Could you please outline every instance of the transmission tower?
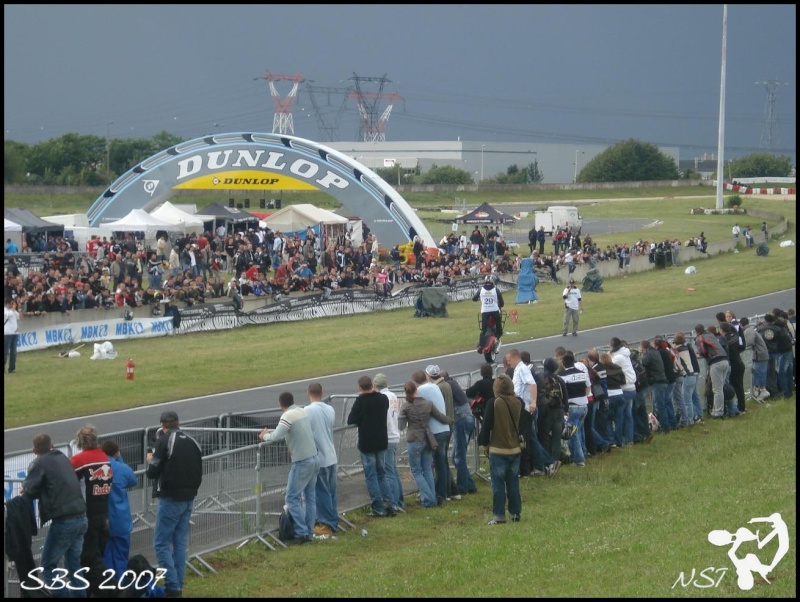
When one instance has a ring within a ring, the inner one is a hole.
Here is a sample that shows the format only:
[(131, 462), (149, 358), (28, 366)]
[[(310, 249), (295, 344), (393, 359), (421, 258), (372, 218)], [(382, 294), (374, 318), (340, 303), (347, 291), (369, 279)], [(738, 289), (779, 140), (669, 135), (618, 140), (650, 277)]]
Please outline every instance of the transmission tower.
[[(268, 71), (259, 78), (266, 79), (269, 83), (269, 87), (275, 110), (272, 129), (272, 133), (289, 134), (294, 134), (294, 128), (292, 111), (297, 95), (298, 85), (305, 80), (301, 75), (275, 75)], [(275, 86), (275, 81), (292, 81), (293, 85), (288, 95), (282, 98), (279, 95)]]
[(780, 81), (776, 79), (755, 82), (756, 85), (763, 85), (767, 93), (764, 112), (764, 124), (760, 141), (760, 147), (769, 151), (773, 149), (773, 144), (777, 142), (775, 135), (777, 127), (777, 114), (775, 110), (777, 90), (782, 85), (788, 85), (788, 83)]
[[(321, 141), (328, 141), (333, 142), (337, 140), (337, 132), (342, 115), (345, 110), (347, 98), (352, 89), (348, 87), (318, 86), (312, 84), (313, 80), (306, 80), (306, 89), (317, 119), (319, 132)], [(332, 96), (342, 94), (342, 101), (336, 113), (332, 123), (329, 122), (317, 102), (317, 98), (314, 93), (327, 94), (327, 106), (332, 106)]]
[[(359, 137), (366, 142), (385, 142), (386, 127), (395, 101), (403, 97), (396, 93), (383, 94), (383, 87), (391, 81), (385, 75), (381, 77), (365, 77), (357, 76), (354, 72), (354, 77), (349, 78), (354, 81), (355, 89), (348, 94), (355, 99), (358, 107), (360, 122)], [(361, 89), (361, 82), (377, 82), (379, 86), (378, 92), (366, 92)], [(383, 100), (388, 101), (388, 107), (378, 116), (378, 103)]]

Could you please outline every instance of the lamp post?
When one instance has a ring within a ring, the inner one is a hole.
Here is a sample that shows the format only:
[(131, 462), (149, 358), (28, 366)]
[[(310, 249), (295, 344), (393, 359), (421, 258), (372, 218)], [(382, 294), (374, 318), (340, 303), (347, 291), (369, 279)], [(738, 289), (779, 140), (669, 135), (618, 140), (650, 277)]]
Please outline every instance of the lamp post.
[(729, 159), (728, 161), (729, 167), (729, 180), (732, 184), (732, 167), (733, 159)]
[(481, 144), (481, 156), (480, 181), (482, 182), (484, 178), (484, 150), (485, 144)]
[(107, 167), (107, 181), (109, 185), (110, 183), (110, 125), (115, 124), (112, 120), (111, 122), (107, 122), (107, 130), (106, 143), (107, 149), (106, 155), (107, 155), (106, 159)]
[(578, 155), (580, 154), (584, 154), (584, 151), (577, 149), (576, 148), (575, 153), (574, 170), (574, 174), (573, 183), (577, 183), (578, 161)]

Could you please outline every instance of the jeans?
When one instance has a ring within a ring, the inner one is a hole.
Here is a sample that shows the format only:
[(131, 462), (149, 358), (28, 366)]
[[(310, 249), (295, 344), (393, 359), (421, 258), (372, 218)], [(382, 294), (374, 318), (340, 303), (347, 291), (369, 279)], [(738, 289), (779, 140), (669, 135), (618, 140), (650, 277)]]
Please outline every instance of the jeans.
[(537, 405), (537, 412), (541, 411), (543, 414), (542, 439), (545, 450), (554, 460), (560, 459), (561, 455), (562, 434), (564, 423), (564, 415), (561, 407), (557, 407), (553, 408), (544, 406), (540, 409)]
[(697, 414), (697, 409), (694, 405), (693, 401), (696, 396), (699, 404), (699, 397), (696, 391), (698, 376), (695, 374), (683, 376), (681, 401), (682, 403), (682, 413), (681, 424), (685, 426), (690, 425), (694, 423), (694, 418), (703, 414)]
[(777, 372), (777, 384), (785, 399), (791, 397), (793, 388), (793, 360), (792, 351), (778, 353)]
[(614, 426), (613, 434), (614, 442), (618, 447), (622, 447), (624, 439), (623, 432), (624, 421), (625, 399), (623, 395), (615, 395), (609, 397), (608, 401), (609, 405), (609, 414), (613, 422)]
[[(598, 428), (600, 421), (597, 416), (601, 413), (601, 405), (604, 401), (596, 401), (590, 404), (594, 406), (591, 414), (590, 427), (592, 435), (596, 448), (604, 450), (608, 449), (612, 443), (604, 436), (604, 433)], [(605, 416), (603, 416), (603, 422), (605, 425)]]
[(467, 451), (469, 442), (475, 431), (475, 419), (471, 412), (456, 419), (454, 426), (454, 434), (452, 460), (456, 470), (456, 480), (458, 493), (462, 494), (475, 492), (477, 488), (473, 480), (468, 466), (467, 457)]
[(649, 387), (636, 392), (636, 396), (633, 409), (633, 429), (634, 433), (633, 440), (637, 443), (641, 443), (644, 439), (650, 435), (649, 419), (646, 402), (646, 394)]
[(767, 377), (768, 359), (763, 361), (753, 361), (752, 368), (752, 386), (755, 390), (756, 387), (766, 387)]
[(420, 493), (421, 503), (423, 507), (435, 507), (437, 504), (437, 499), (432, 468), (432, 463), (433, 459), (432, 452), (426, 441), (419, 442), (408, 442), (408, 453), (410, 470)]
[(12, 335), (4, 335), (4, 367), (7, 362), (8, 364), (8, 372), (13, 373), (16, 367), (17, 347), (19, 334), (14, 334)]
[(494, 519), (500, 521), (505, 521), (506, 517), (505, 510), (507, 502), (509, 513), (513, 516), (520, 516), (522, 504), (519, 487), (519, 474), (520, 454), (510, 455), (505, 455), (490, 453), (489, 458), (489, 463), (492, 491), (492, 508)]
[(624, 405), (623, 408), (623, 444), (632, 444), (634, 441), (635, 424), (633, 414), (633, 408), (636, 402), (638, 394), (635, 390), (623, 390)]
[(586, 450), (584, 424), (588, 411), (588, 406), (581, 406), (569, 405), (569, 421), (578, 424), (578, 429), (574, 435), (568, 440), (568, 445), (573, 463), (579, 464), (585, 463), (586, 457)]
[(435, 488), (437, 500), (437, 504), (442, 504), (448, 496), (449, 492), (449, 485), (450, 477), (447, 454), (447, 443), (450, 437), (450, 431), (443, 431), (434, 435), (438, 443), (438, 448), (433, 453), (433, 465), (435, 484)]
[(386, 473), (386, 477), (391, 493), (390, 501), (393, 507), (403, 509), (404, 505), (403, 487), (398, 473), (396, 460), (398, 443), (389, 443), (386, 451), (384, 455), (384, 464)]
[(313, 537), (313, 531), (316, 520), (316, 482), (319, 471), (319, 456), (315, 456), (292, 463), (289, 473), (285, 497), (285, 503), (289, 508), (289, 512), (293, 519), (295, 531), (295, 537), (299, 539)]
[(386, 514), (386, 503), (392, 499), (391, 490), (386, 477), (385, 465), (384, 461), (385, 451), (366, 454), (362, 452), (361, 457), (362, 464), (367, 487), (371, 500), (371, 508), (374, 513), (379, 514)]
[(159, 499), (154, 536), (154, 549), (159, 568), (166, 569), (165, 582), (165, 589), (172, 591), (181, 591), (184, 581), (190, 522), (194, 500), (178, 501), (162, 495)]
[[(73, 587), (78, 588), (82, 586), (83, 582), (75, 580), (73, 576), (81, 567), (80, 557), (82, 550), (84, 536), (88, 528), (88, 520), (85, 515), (79, 517), (56, 519), (52, 521), (43, 547), (41, 559), (42, 573), (42, 580), (47, 584), (51, 584), (53, 579), (53, 571), (58, 567), (60, 559), (64, 558), (64, 567), (69, 571), (70, 581)], [(85, 591), (76, 589), (72, 590), (64, 588), (50, 591), (53, 597), (85, 597)]]
[(729, 368), (729, 363), (726, 359), (712, 364), (708, 367), (708, 376), (711, 380), (714, 400), (713, 402), (712, 417), (721, 417), (724, 413), (724, 397), (723, 386), (725, 378)]
[(337, 491), (337, 464), (320, 468), (317, 477), (315, 488), (316, 512), (316, 518), (317, 522), (328, 526), (335, 532), (338, 528)]
[(666, 433), (672, 429), (672, 424), (674, 420), (674, 414), (671, 410), (672, 406), (671, 400), (669, 400), (669, 407), (667, 404), (667, 397), (668, 383), (652, 383), (650, 387), (653, 397), (653, 407), (654, 413), (659, 422), (661, 432)]
[[(539, 470), (543, 470), (555, 461), (551, 454), (544, 447), (540, 442), (538, 434), (539, 410), (537, 405), (532, 417), (531, 430), (531, 437), (528, 443), (532, 459), (532, 464), (535, 469)], [(556, 459), (561, 455), (559, 454)]]

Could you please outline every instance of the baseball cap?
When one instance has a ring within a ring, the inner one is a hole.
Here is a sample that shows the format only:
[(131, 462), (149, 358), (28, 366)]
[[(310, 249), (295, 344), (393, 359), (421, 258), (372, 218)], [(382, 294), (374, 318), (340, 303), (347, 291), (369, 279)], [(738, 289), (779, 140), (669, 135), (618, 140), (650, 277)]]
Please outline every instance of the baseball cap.
[(575, 280), (571, 278), (570, 277), (569, 282), (570, 284), (574, 284), (575, 282)]
[(160, 422), (162, 423), (175, 421), (176, 422), (179, 420), (176, 412), (171, 410), (167, 411), (163, 411), (160, 417)]
[(373, 379), (373, 383), (374, 387), (381, 389), (387, 387), (388, 381), (386, 375), (382, 373), (377, 373)]
[(440, 369), (438, 365), (433, 364), (426, 366), (425, 373), (434, 378), (438, 377), (440, 373)]

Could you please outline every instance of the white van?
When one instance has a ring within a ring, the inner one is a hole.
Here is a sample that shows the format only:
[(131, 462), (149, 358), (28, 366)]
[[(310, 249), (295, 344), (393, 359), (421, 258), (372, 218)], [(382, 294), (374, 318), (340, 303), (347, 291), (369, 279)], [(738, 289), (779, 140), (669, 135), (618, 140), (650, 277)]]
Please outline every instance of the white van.
[(582, 227), (582, 218), (578, 212), (577, 206), (550, 206), (547, 210), (534, 212), (534, 224), (537, 231), (543, 226), (546, 234), (551, 235), (560, 227), (567, 227), (579, 229)]

